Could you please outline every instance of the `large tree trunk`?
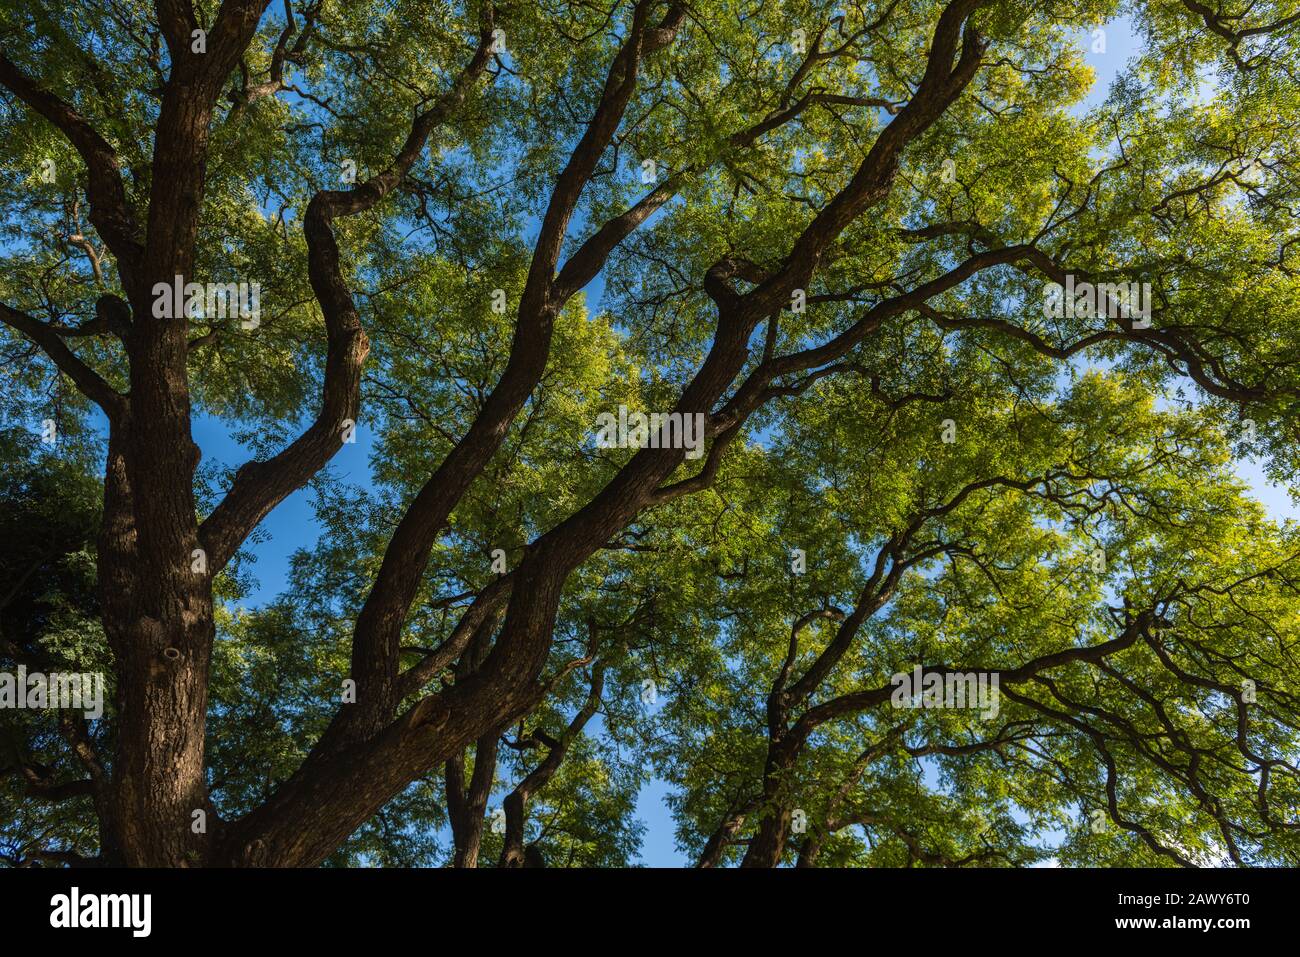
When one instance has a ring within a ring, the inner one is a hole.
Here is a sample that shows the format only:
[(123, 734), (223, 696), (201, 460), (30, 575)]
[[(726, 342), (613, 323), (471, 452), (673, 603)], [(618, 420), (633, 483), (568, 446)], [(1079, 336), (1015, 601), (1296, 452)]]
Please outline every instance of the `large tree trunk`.
[(796, 868), (811, 868), (817, 866), (817, 862), (820, 857), (824, 842), (822, 834), (818, 832), (808, 836), (799, 847)]
[(155, 315), (155, 285), (191, 279), (199, 216), (205, 190), (206, 156), (214, 104), (227, 72), (253, 33), (264, 3), (252, 2), (236, 10), (214, 35), (211, 55), (189, 55), (182, 25), (169, 24), (168, 39), (174, 66), (164, 90), (156, 131), (144, 249), (122, 262), (123, 284), (131, 306), (130, 328), (124, 339), (130, 362), (130, 406), (112, 421), (105, 487), (105, 519), (100, 542), (100, 585), (106, 635), (114, 655), (117, 684), (116, 740), (104, 843), (122, 863), (145, 866), (205, 865), (217, 823), (209, 808), (205, 775), (205, 731), (209, 667), (214, 631), (211, 571), (200, 545), (192, 479), (201, 454), (191, 435), (190, 390), (187, 375), (188, 330), (184, 315)]
[(786, 744), (783, 738), (777, 737), (771, 741), (765, 772), (762, 809), (758, 826), (740, 866), (748, 868), (778, 866), (783, 856), (791, 822), (792, 810), (787, 795), (789, 773), (798, 750)]
[(771, 808), (766, 816), (761, 821), (758, 829), (750, 843), (741, 865), (746, 868), (775, 867), (779, 865), (783, 856), (791, 818), (791, 810), (780, 804)]
[[(145, 459), (139, 447), (124, 456), (120, 439), (110, 443), (105, 519), (100, 538), (100, 577), (104, 627), (115, 660), (116, 698), (115, 748), (103, 840), (107, 855), (117, 863), (145, 866), (191, 866), (205, 863), (216, 820), (209, 807), (205, 777), (205, 734), (210, 657), (215, 632), (210, 580), (197, 549), (197, 527), (189, 488), (195, 460), (186, 422), (181, 461), (168, 463), (175, 484), (185, 487), (164, 498), (156, 480), (147, 491), (139, 492), (141, 468), (131, 465)], [(133, 510), (123, 510), (123, 501), (134, 501)]]
[(148, 866), (190, 866), (204, 863), (215, 819), (209, 811), (205, 778), (205, 732), (209, 667), (214, 631), (211, 577), (199, 542), (192, 483), (200, 453), (190, 437), (188, 388), (185, 376), (185, 330), (183, 322), (140, 318), (146, 303), (135, 302), (131, 411), (113, 429), (105, 488), (105, 520), (100, 539), (100, 578), (104, 628), (114, 657), (117, 686), (116, 744), (108, 804), (112, 807), (104, 843), (126, 864)]

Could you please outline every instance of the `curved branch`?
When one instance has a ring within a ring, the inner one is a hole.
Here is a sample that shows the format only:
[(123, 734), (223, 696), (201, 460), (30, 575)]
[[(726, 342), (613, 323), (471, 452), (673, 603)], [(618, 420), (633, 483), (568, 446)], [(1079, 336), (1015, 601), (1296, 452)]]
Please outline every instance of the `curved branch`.
[(137, 238), (137, 225), (127, 200), (116, 151), (92, 126), (88, 120), (62, 99), (42, 88), (5, 55), (0, 52), (0, 82), (30, 107), (60, 130), (78, 151), (88, 168), (89, 219), (118, 261), (124, 278), (129, 280), (135, 273), (143, 248)]
[(386, 169), (350, 190), (317, 192), (308, 205), (303, 224), (308, 246), (309, 279), (324, 316), (327, 333), (327, 351), (321, 410), (313, 423), (295, 441), (269, 460), (248, 462), (240, 468), (226, 496), (200, 527), (200, 536), (213, 571), (221, 569), (252, 530), (282, 500), (308, 482), (343, 445), (345, 421), (355, 420), (359, 411), (361, 368), (370, 347), (341, 267), (341, 256), (331, 225), (336, 217), (358, 214), (374, 207), (402, 181), (432, 132), (460, 106), (489, 61), (492, 38), (492, 16), (489, 8), (473, 57), (449, 90), (428, 110), (418, 115), (401, 150)]
[(83, 394), (100, 406), (112, 422), (118, 422), (126, 410), (128, 398), (117, 392), (97, 373), (88, 366), (66, 346), (58, 330), (0, 302), (0, 320), (21, 333), (41, 348), (61, 371), (69, 377)]

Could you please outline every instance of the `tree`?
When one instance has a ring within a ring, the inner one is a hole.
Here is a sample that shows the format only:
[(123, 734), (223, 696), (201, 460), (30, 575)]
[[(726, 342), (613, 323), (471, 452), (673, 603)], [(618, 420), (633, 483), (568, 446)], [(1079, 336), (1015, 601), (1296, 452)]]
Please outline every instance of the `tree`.
[[(1111, 863), (1296, 862), (1296, 762), (1296, 530), (1267, 519), (1234, 477), (1235, 456), (1260, 454), (1274, 479), (1292, 482), (1297, 414), (1295, 208), (1299, 12), (1281, 0), (1238, 14), (1197, 3), (1148, 0), (1128, 9), (1148, 44), (1098, 108), (1077, 109), (1090, 81), (1077, 36), (1116, 14), (1115, 2), (676, 3), (375, 5), (115, 2), (11, 5), (0, 20), (4, 138), (15, 145), (3, 195), (9, 240), (0, 287), (11, 407), (24, 417), (66, 394), (75, 421), (102, 422), (101, 509), (41, 519), (94, 532), (95, 594), (68, 580), (83, 627), (101, 634), (116, 703), (95, 727), (53, 737), (34, 719), (7, 765), (25, 819), (40, 800), (72, 799), (46, 835), (23, 823), (22, 854), (136, 866), (267, 866), (432, 861), (444, 804), (456, 863), (625, 863), (637, 845), (631, 796), (650, 766), (675, 782), (680, 841), (703, 861), (895, 864), (1025, 863), (1044, 854), (1034, 832), (1084, 818), (1105, 824), (1066, 834), (1062, 860)], [(236, 609), (258, 527), (288, 496), (312, 483), (329, 537), (301, 555), (283, 599), (249, 614)], [(1000, 676), (1000, 709), (909, 707), (893, 679), (914, 669), (931, 677)], [(256, 451), (232, 472), (201, 465), (196, 415), (217, 417)], [(361, 433), (372, 443), (373, 488), (341, 488), (328, 464)], [(632, 423), (619, 449), (597, 440), (600, 420)], [(29, 601), (26, 648), (50, 642)], [(501, 792), (504, 835), (484, 825)], [(88, 546), (73, 534), (44, 563)], [(674, 426), (636, 431), (639, 412)]]

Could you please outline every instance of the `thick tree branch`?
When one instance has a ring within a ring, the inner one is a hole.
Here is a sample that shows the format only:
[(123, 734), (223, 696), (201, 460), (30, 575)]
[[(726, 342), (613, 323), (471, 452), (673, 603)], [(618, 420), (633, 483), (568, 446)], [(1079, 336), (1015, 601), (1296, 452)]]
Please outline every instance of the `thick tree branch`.
[(644, 0), (636, 7), (631, 30), (609, 70), (601, 100), (551, 194), (521, 299), (506, 369), (464, 437), (451, 450), (411, 503), (390, 541), (375, 583), (358, 617), (353, 644), (353, 676), (366, 691), (368, 707), (347, 712), (345, 719), (358, 735), (375, 732), (389, 717), (394, 703), (401, 630), (435, 541), (454, 507), (503, 441), (512, 421), (541, 378), (547, 362), (554, 318), (562, 304), (555, 292), (554, 270), (567, 226), (580, 195), (617, 128), (635, 90), (638, 66), (644, 53), (670, 43), (685, 13), (673, 4), (656, 29), (647, 28), (652, 1)]
[(317, 192), (308, 205), (303, 225), (308, 245), (309, 279), (324, 316), (327, 333), (327, 351), (321, 410), (312, 425), (292, 443), (270, 460), (248, 462), (238, 471), (227, 495), (202, 525), (199, 533), (213, 570), (222, 568), (253, 529), (283, 499), (307, 483), (343, 445), (347, 420), (355, 421), (359, 412), (361, 368), (370, 347), (341, 267), (341, 255), (330, 224), (338, 217), (357, 214), (373, 208), (399, 184), (414, 163), (432, 131), (448, 119), (461, 104), (490, 61), (493, 21), (488, 7), (473, 57), (447, 92), (433, 106), (417, 117), (403, 146), (388, 168), (350, 190)]
[(4, 303), (0, 303), (0, 319), (39, 346), (62, 372), (68, 376), (82, 393), (101, 407), (111, 421), (118, 421), (127, 409), (127, 398), (113, 389), (107, 382), (73, 353), (63, 341), (59, 331)]
[(128, 282), (134, 277), (143, 249), (137, 237), (137, 226), (126, 195), (116, 151), (92, 126), (87, 119), (66, 102), (41, 87), (4, 54), (0, 52), (0, 82), (63, 133), (77, 150), (88, 168), (89, 219), (118, 261), (124, 280)]

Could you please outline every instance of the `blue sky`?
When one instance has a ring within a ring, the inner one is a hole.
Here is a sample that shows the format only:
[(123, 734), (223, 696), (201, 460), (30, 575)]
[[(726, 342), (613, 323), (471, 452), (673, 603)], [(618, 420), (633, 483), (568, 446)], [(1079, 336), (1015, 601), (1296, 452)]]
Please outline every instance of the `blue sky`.
[[(266, 519), (262, 526), (267, 535), (248, 549), (257, 559), (251, 570), (257, 580), (246, 604), (255, 606), (273, 599), (284, 587), (292, 554), (298, 549), (311, 547), (322, 533), (313, 509), (313, 493), (304, 489), (289, 497)], [(641, 859), (648, 866), (680, 866), (690, 863), (674, 848), (674, 825), (666, 806), (667, 787), (662, 781), (651, 781), (640, 794), (636, 812), (647, 828)], [(1112, 80), (1136, 51), (1138, 39), (1126, 20), (1118, 20), (1106, 25), (1106, 52), (1092, 53), (1092, 35), (1083, 32), (1079, 36), (1087, 61), (1097, 73), (1097, 81), (1090, 96), (1080, 108), (1092, 107), (1103, 99)], [(234, 467), (251, 456), (251, 451), (240, 446), (220, 422), (209, 417), (199, 417), (194, 424), (195, 439), (203, 452), (205, 463), (213, 460)], [(366, 488), (371, 486), (368, 462), (373, 440), (361, 424), (355, 445), (345, 445), (329, 465), (334, 477), (345, 483)], [(1272, 513), (1278, 516), (1294, 516), (1298, 513), (1284, 490), (1267, 485), (1257, 464), (1244, 462), (1240, 471)], [(604, 283), (599, 276), (586, 290), (589, 308), (598, 308)]]

